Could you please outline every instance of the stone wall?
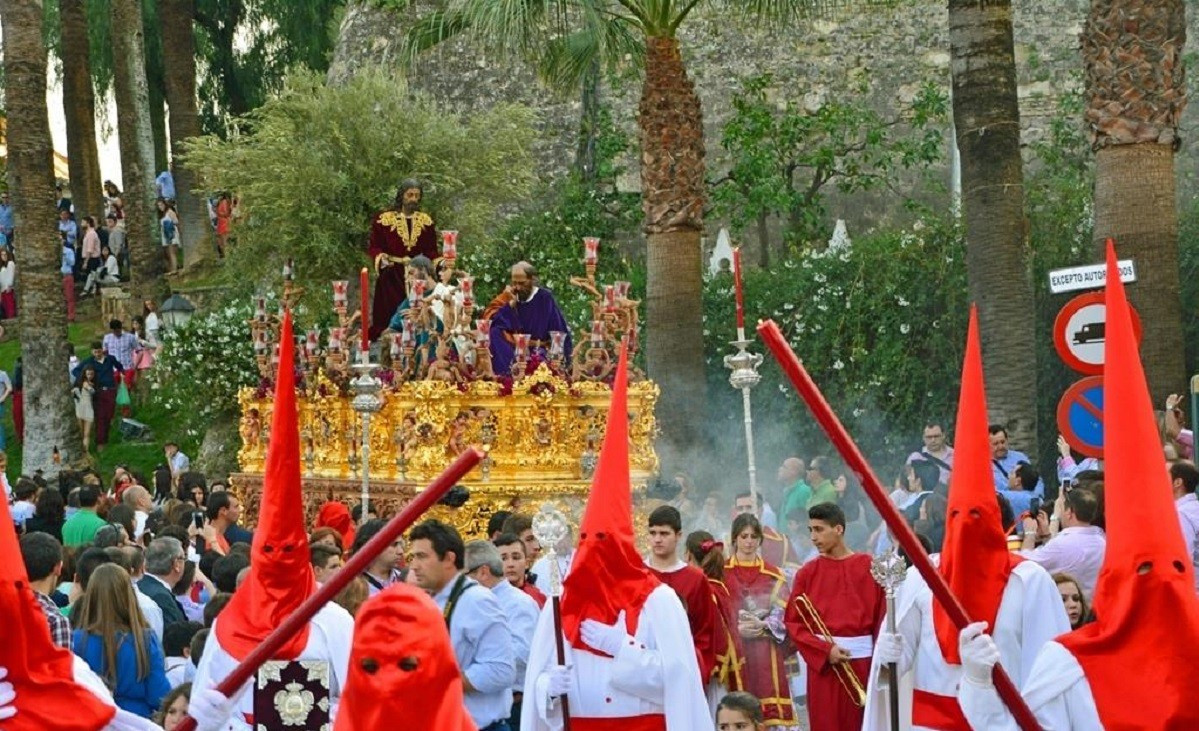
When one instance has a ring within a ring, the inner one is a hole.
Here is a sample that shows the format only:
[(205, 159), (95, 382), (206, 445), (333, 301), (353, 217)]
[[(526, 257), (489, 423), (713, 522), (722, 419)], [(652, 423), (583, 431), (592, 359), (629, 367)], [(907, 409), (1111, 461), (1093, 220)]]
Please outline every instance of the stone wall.
[[(722, 164), (719, 134), (739, 78), (769, 72), (774, 74), (778, 99), (801, 99), (810, 106), (846, 93), (863, 77), (869, 80), (868, 103), (881, 110), (893, 110), (913, 96), (921, 83), (931, 79), (949, 88), (947, 5), (943, 0), (907, 0), (895, 8), (841, 11), (800, 23), (792, 29), (769, 31), (715, 12), (704, 3), (684, 25), (681, 39), (690, 72), (704, 106), (710, 169), (718, 175)], [(543, 88), (525, 64), (486, 56), (472, 42), (457, 40), (424, 56), (412, 75), (411, 84), (466, 113), (502, 101), (522, 100), (541, 111), (542, 135), (536, 152), (544, 174), (562, 175), (572, 161), (580, 105), (576, 96), (556, 95)], [(1057, 109), (1060, 95), (1081, 83), (1080, 35), (1088, 6), (1087, 0), (1016, 0), (1015, 4), (1015, 36), (1024, 143), (1041, 138)], [(341, 80), (365, 63), (394, 64), (406, 18), (369, 7), (369, 0), (351, 0), (329, 78)], [(851, 231), (886, 218), (898, 208), (893, 194), (878, 195), (831, 202), (830, 215), (851, 220)], [(635, 139), (639, 81), (633, 73), (607, 83), (602, 94), (618, 125)], [(1189, 173), (1198, 159), (1194, 145), (1184, 146), (1178, 167), (1186, 195), (1190, 196)], [(939, 172), (947, 184), (951, 173), (951, 130), (946, 122), (945, 164)], [(1191, 104), (1184, 118), (1184, 144), (1199, 118), (1199, 105)], [(1191, 39), (1199, 39), (1199, 12), (1189, 17)], [(629, 160), (632, 174), (621, 184), (636, 190), (636, 160)], [(436, 4), (427, 1), (416, 5), (413, 18)]]

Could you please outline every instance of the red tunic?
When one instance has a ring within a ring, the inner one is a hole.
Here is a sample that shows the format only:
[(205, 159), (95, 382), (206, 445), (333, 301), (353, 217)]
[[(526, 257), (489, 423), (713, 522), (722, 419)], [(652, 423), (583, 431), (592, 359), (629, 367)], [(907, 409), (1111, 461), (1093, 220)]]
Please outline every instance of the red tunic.
[(744, 679), (744, 651), (737, 627), (737, 609), (726, 584), (720, 580), (708, 579), (717, 609), (718, 624), (715, 629), (714, 646), (716, 657), (715, 679), (729, 692), (745, 690)]
[(707, 577), (698, 568), (681, 564), (676, 570), (662, 571), (650, 567), (651, 572), (663, 583), (671, 587), (679, 596), (686, 610), (698, 660), (701, 680), (706, 684), (717, 665), (714, 642), (720, 622), (717, 613), (717, 609)]
[[(778, 641), (768, 632), (765, 636), (752, 638), (741, 637), (745, 661), (743, 672), (745, 689), (760, 699), (767, 726), (789, 726), (797, 723), (790, 693), (785, 664), (786, 656), (794, 652), (786, 640)], [(760, 558), (748, 563), (741, 563), (734, 557), (725, 566), (725, 580), (733, 606), (734, 630), (737, 614), (743, 610), (750, 611), (760, 618), (781, 607), (786, 580), (780, 570)]]
[[(807, 686), (811, 731), (837, 731), (862, 727), (864, 708), (857, 706), (828, 661), (831, 645), (821, 634), (812, 632), (801, 615), (797, 600), (804, 593), (814, 606), (832, 636), (848, 638), (868, 635), (876, 639), (885, 613), (885, 594), (870, 574), (871, 558), (868, 554), (853, 554), (840, 560), (821, 556), (803, 566), (795, 576), (793, 590), (787, 605), (785, 621), (789, 637), (797, 646), (809, 669)], [(866, 656), (851, 660), (849, 664), (858, 677), (862, 688), (866, 687), (872, 659)]]
[(762, 557), (767, 563), (780, 568), (788, 574), (799, 569), (800, 563), (788, 539), (774, 529), (764, 526), (760, 549)]
[(526, 580), (523, 585), (519, 587), (521, 591), (525, 593), (536, 601), (539, 609), (543, 607), (546, 602), (547, 598), (544, 594), (531, 583)]
[(405, 265), (394, 263), (380, 268), (383, 255), (409, 259), (421, 254), (432, 260), (438, 256), (437, 236), (434, 223), (426, 213), (418, 212), (408, 219), (392, 209), (378, 213), (372, 222), (367, 253), (372, 260), (377, 273), (369, 334), (371, 340), (376, 339), (387, 326), (399, 305), (406, 298)]

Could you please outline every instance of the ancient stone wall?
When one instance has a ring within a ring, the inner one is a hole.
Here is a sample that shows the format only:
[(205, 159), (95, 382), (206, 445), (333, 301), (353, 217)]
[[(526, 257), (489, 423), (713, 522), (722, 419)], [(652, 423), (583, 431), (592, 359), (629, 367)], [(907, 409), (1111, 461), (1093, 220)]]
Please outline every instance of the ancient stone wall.
[[(949, 89), (947, 6), (945, 0), (907, 0), (895, 8), (843, 11), (798, 24), (792, 29), (771, 31), (716, 13), (703, 2), (683, 27), (681, 38), (688, 66), (704, 107), (710, 169), (718, 175), (722, 164), (718, 137), (740, 78), (770, 72), (775, 78), (777, 99), (801, 99), (811, 106), (850, 92), (862, 77), (868, 80), (868, 103), (881, 110), (894, 110), (912, 98), (921, 83), (930, 79)], [(553, 94), (541, 86), (527, 65), (482, 54), (474, 44), (459, 39), (425, 55), (411, 78), (412, 85), (465, 112), (503, 101), (521, 100), (540, 110), (542, 131), (537, 152), (544, 173), (562, 175), (572, 162), (580, 104), (576, 94)], [(1014, 0), (1015, 38), (1025, 144), (1041, 137), (1058, 109), (1059, 96), (1081, 84), (1079, 41), (1088, 0)], [(394, 64), (399, 39), (407, 23), (405, 17), (372, 9), (362, 0), (351, 0), (329, 78), (344, 78), (366, 62)], [(632, 72), (605, 84), (602, 95), (617, 124), (635, 139), (639, 81)], [(829, 213), (850, 219), (852, 229), (886, 219), (898, 202), (891, 193), (855, 197), (852, 205), (834, 200)], [(1184, 118), (1184, 148), (1179, 160), (1180, 189), (1190, 195), (1190, 174), (1199, 156), (1189, 134), (1199, 119), (1199, 104), (1191, 104)], [(951, 163), (950, 130), (946, 122), (945, 162), (939, 173), (948, 184)], [(1199, 45), (1199, 13), (1190, 13), (1191, 54)], [(636, 189), (636, 160), (630, 160), (631, 175), (621, 185)], [(437, 3), (424, 1), (410, 16), (417, 17)]]

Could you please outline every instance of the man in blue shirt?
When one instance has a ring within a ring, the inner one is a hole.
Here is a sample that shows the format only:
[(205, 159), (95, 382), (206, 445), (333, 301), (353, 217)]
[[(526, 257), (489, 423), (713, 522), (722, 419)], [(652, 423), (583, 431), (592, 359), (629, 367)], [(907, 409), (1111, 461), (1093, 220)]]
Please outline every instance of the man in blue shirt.
[(509, 720), (512, 703), (512, 689), (516, 675), (515, 657), (510, 631), (501, 605), (495, 594), (464, 573), (465, 547), (460, 535), (452, 526), (430, 519), (413, 529), (409, 535), (411, 555), (409, 567), (418, 585), (430, 594), (446, 618), (455, 655), (462, 673), (465, 707), (480, 731), (511, 731)]
[(174, 201), (176, 197), (175, 185), (172, 174), (169, 170), (164, 170), (157, 175), (155, 182), (156, 186), (157, 196), (168, 201)]
[(64, 295), (67, 305), (67, 316), (68, 322), (75, 322), (75, 285), (73, 273), (76, 263), (76, 257), (74, 249), (63, 236), (62, 253), (60, 271), (62, 276)]
[(90, 367), (96, 371), (96, 390), (94, 396), (94, 411), (97, 449), (102, 452), (108, 441), (110, 423), (115, 413), (116, 405), (116, 393), (123, 369), (119, 361), (114, 357), (106, 353), (100, 340), (92, 343), (92, 355), (80, 362), (71, 375), (73, 380), (77, 379), (84, 369)]
[[(1008, 436), (1005, 427), (999, 424), (991, 424), (989, 429), (993, 476), (996, 490), (1006, 494), (1011, 485), (1011, 476), (1021, 462), (1032, 464), (1030, 458), (1022, 452), (1007, 447)], [(1031, 496), (1044, 497), (1044, 482), (1038, 477), (1035, 488), (1031, 492)]]
[(78, 228), (76, 223), (72, 218), (69, 210), (59, 209), (59, 215), (58, 230), (62, 233), (66, 233), (66, 241), (71, 247), (75, 247), (78, 236)]
[(8, 248), (12, 249), (15, 230), (15, 219), (9, 193), (5, 192), (0, 193), (0, 233), (5, 237)]

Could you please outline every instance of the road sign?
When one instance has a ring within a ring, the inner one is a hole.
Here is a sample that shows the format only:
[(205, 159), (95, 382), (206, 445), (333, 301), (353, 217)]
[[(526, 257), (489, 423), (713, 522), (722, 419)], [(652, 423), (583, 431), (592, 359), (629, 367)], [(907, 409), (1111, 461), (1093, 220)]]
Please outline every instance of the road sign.
[(1062, 397), (1057, 408), (1057, 423), (1059, 432), (1073, 449), (1086, 457), (1103, 458), (1103, 413), (1104, 401), (1102, 376), (1088, 376), (1071, 385)]
[[(1054, 294), (1091, 289), (1098, 289), (1105, 286), (1106, 278), (1106, 264), (1101, 263), (1053, 270), (1049, 272), (1050, 292)], [(1136, 282), (1136, 272), (1133, 260), (1119, 260), (1118, 265), (1123, 283)]]
[[(1059, 312), (1054, 325), (1054, 341), (1056, 350), (1064, 362), (1074, 370), (1087, 375), (1100, 375), (1103, 369), (1106, 320), (1106, 306), (1103, 292), (1091, 292), (1074, 297)], [(1137, 311), (1131, 307), (1134, 335), (1139, 346), (1142, 335), (1141, 323)]]

